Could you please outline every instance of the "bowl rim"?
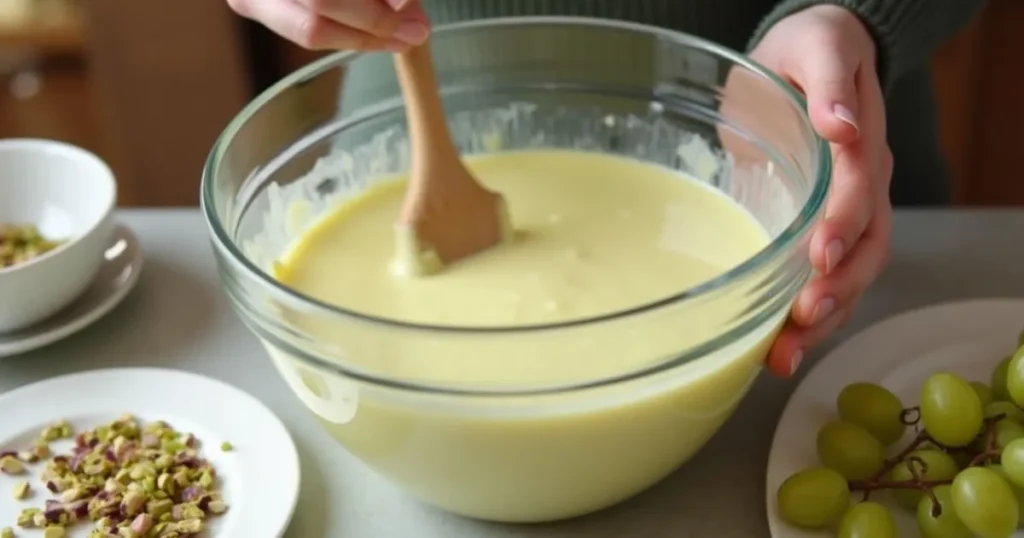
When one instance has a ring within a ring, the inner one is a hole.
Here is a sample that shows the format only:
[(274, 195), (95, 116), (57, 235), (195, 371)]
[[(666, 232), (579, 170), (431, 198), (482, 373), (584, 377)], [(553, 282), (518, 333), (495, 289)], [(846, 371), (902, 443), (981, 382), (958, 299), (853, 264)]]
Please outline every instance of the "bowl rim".
[(84, 148), (62, 141), (40, 138), (9, 138), (0, 140), (0, 151), (19, 150), (31, 155), (45, 157), (49, 154), (56, 153), (87, 164), (91, 166), (96, 166), (99, 172), (95, 177), (100, 179), (109, 190), (110, 194), (101, 213), (85, 228), (57, 247), (23, 263), (0, 269), (0, 278), (25, 272), (74, 248), (85, 240), (98, 232), (111, 217), (116, 207), (118, 197), (116, 176), (107, 162), (94, 153)]
[(469, 20), (436, 26), (434, 35), (512, 26), (544, 25), (585, 27), (641, 33), (696, 49), (706, 50), (773, 82), (802, 114), (815, 139), (819, 157), (813, 185), (807, 201), (785, 229), (765, 247), (738, 265), (710, 280), (663, 298), (636, 306), (594, 316), (550, 323), (506, 326), (463, 326), (417, 323), (363, 313), (321, 301), (281, 283), (253, 262), (236, 246), (215, 210), (213, 178), (224, 156), (225, 150), (248, 121), (270, 101), (288, 88), (304, 83), (331, 68), (340, 66), (365, 53), (358, 51), (339, 51), (312, 62), (286, 76), (256, 96), (232, 119), (215, 141), (203, 169), (200, 201), (202, 211), (217, 246), (227, 252), (233, 262), (240, 264), (243, 270), (274, 291), (328, 314), (398, 329), (468, 335), (533, 333), (601, 323), (642, 314), (707, 294), (740, 280), (788, 250), (790, 246), (802, 239), (823, 207), (831, 182), (831, 154), (827, 143), (814, 129), (807, 111), (806, 99), (792, 86), (773, 72), (745, 55), (706, 39), (682, 32), (639, 23), (591, 17), (565, 16), (519, 16)]

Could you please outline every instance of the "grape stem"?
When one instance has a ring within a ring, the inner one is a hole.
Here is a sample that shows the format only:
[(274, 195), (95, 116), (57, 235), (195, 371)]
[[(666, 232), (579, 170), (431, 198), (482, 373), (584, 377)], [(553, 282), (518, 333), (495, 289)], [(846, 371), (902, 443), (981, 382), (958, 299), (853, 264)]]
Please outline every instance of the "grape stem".
[(851, 491), (861, 491), (865, 492), (882, 490), (901, 489), (910, 489), (929, 490), (932, 488), (944, 485), (950, 485), (952, 480), (918, 480), (896, 481), (878, 481), (867, 480), (863, 481), (849, 481)]
[[(1006, 414), (997, 414), (984, 420), (982, 432), (979, 436), (985, 440), (984, 449), (979, 453), (975, 453), (969, 446), (961, 447), (949, 447), (937, 442), (925, 431), (918, 431), (913, 440), (894, 457), (886, 460), (882, 468), (869, 479), (848, 481), (850, 490), (862, 492), (864, 501), (868, 500), (873, 491), (891, 489), (913, 489), (920, 490), (930, 497), (933, 503), (932, 514), (937, 518), (941, 513), (941, 506), (931, 490), (938, 486), (951, 484), (952, 480), (922, 480), (922, 474), (927, 474), (927, 464), (921, 459), (910, 455), (923, 445), (930, 444), (947, 453), (964, 453), (975, 454), (968, 466), (980, 465), (992, 458), (999, 456), (1000, 451), (995, 445), (995, 423), (1004, 418)], [(894, 468), (903, 462), (907, 462), (907, 467), (912, 476), (912, 480), (894, 481), (886, 479)], [(900, 419), (906, 426), (916, 426), (920, 420), (919, 408), (913, 407), (903, 410)]]
[(998, 458), (1001, 454), (1001, 449), (1000, 451), (996, 445), (995, 432), (995, 427), (988, 427), (985, 432), (985, 437), (984, 450), (973, 458), (968, 465), (969, 466), (981, 465), (994, 458)]
[(999, 457), (1001, 453), (1001, 451), (997, 449), (993, 449), (980, 453), (973, 458), (968, 465), (968, 467), (981, 465), (985, 463), (989, 460)]
[(906, 426), (916, 426), (920, 420), (920, 408), (918, 406), (907, 408), (901, 412), (900, 421)]

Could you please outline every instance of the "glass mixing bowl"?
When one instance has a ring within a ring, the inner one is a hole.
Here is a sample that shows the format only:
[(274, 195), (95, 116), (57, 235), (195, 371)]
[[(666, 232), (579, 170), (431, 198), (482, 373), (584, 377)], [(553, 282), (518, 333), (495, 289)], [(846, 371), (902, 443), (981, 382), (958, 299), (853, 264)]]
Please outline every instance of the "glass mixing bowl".
[[(577, 516), (612, 505), (648, 488), (692, 457), (728, 418), (760, 372), (768, 348), (810, 272), (806, 240), (825, 200), (830, 174), (828, 147), (813, 133), (802, 98), (778, 78), (737, 53), (684, 34), (634, 24), (574, 18), (513, 18), (461, 23), (436, 30), (432, 51), (454, 141), (465, 154), (532, 148), (567, 148), (621, 155), (683, 171), (733, 199), (761, 223), (772, 239), (768, 246), (718, 278), (659, 301), (601, 317), (542, 326), (480, 328), (420, 325), (365, 315), (307, 297), (273, 279), (273, 265), (298, 235), (328, 208), (370, 186), (376, 177), (406, 171), (409, 160), (404, 111), (389, 54), (337, 53), (300, 69), (260, 95), (232, 121), (214, 147), (203, 174), (202, 202), (224, 287), (239, 315), (263, 343), (284, 380), (330, 434), (369, 467), (423, 501), (465, 516), (508, 522), (537, 522)], [(587, 361), (597, 353), (621, 355), (635, 366), (627, 371), (601, 369)], [(440, 360), (466, 370), (474, 382), (457, 384), (433, 374)], [(562, 369), (571, 383), (531, 385), (528, 371)], [(501, 362), (501, 376), (488, 366)]]

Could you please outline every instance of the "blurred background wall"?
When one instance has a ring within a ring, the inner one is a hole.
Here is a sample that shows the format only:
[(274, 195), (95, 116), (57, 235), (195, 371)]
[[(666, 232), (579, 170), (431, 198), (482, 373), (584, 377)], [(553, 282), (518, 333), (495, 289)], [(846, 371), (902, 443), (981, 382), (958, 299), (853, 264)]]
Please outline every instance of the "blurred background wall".
[[(221, 0), (132, 1), (128, 0), (0, 0), (0, 137), (43, 137), (63, 140), (86, 147), (109, 160), (120, 178), (122, 206), (185, 206), (197, 204), (200, 172), (210, 146), (232, 116), (260, 89), (318, 56), (287, 44), (256, 25), (237, 18)], [(934, 60), (944, 146), (955, 178), (957, 204), (980, 206), (1024, 206), (1024, 176), (1018, 163), (1024, 156), (1024, 74), (1019, 60), (1024, 47), (1024, 0), (992, 0), (984, 13), (963, 33), (945, 46)]]

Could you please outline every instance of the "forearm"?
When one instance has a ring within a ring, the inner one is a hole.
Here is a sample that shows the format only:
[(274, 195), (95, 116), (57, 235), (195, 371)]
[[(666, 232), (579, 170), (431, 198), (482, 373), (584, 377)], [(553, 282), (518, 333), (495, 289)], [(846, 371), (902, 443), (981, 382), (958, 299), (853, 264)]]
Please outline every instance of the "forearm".
[(829, 4), (842, 6), (857, 14), (872, 34), (878, 47), (878, 66), (883, 88), (899, 77), (901, 73), (926, 65), (938, 47), (966, 26), (985, 4), (984, 0), (783, 0), (762, 22), (750, 42), (749, 48), (753, 48), (775, 23), (793, 13), (816, 5)]

